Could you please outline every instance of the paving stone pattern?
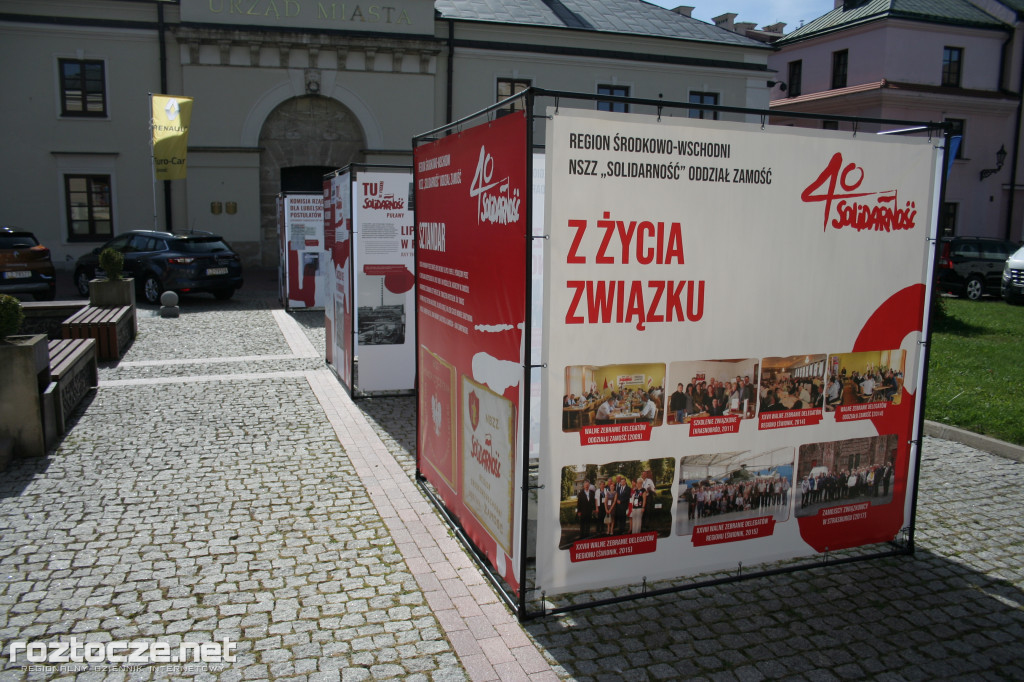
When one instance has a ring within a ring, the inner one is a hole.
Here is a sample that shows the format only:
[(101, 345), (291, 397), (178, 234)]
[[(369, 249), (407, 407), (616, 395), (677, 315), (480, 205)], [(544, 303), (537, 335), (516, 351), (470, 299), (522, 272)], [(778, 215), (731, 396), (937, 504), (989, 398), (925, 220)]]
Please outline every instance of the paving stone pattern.
[[(265, 297), (241, 296), (235, 302), (186, 301), (177, 321), (140, 314), (140, 336), (121, 363), (103, 366), (101, 386), (73, 416), (73, 426), (57, 450), (45, 459), (16, 462), (0, 479), (0, 679), (176, 679), (183, 674), (148, 665), (136, 671), (31, 672), (8, 659), (10, 641), (157, 639), (171, 643), (231, 638), (239, 642), (237, 663), (183, 676), (189, 679), (402, 680), (574, 679), (579, 680), (936, 680), (1024, 680), (1024, 467), (950, 441), (925, 439), (915, 555), (828, 566), (542, 618), (519, 626), (503, 615), (492, 591), (450, 541), (441, 556), (416, 555), (414, 537), (394, 523), (412, 518), (407, 509), (387, 510), (367, 475), (367, 462), (346, 451), (325, 415), (323, 381), (314, 392), (309, 375), (324, 376), (322, 313), (294, 313), (303, 339), (286, 338)], [(361, 399), (356, 405), (395, 461), (395, 485), (409, 490), (415, 466), (414, 398)], [(436, 592), (426, 569), (456, 558), (458, 567)], [(458, 619), (480, 604), (488, 614)]]

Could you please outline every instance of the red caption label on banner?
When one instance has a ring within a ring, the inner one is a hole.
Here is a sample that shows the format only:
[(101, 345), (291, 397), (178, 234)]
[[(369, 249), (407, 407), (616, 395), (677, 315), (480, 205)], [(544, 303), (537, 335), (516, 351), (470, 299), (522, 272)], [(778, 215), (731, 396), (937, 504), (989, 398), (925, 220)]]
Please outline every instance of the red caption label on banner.
[(852, 522), (866, 519), (868, 515), (867, 511), (870, 506), (870, 502), (839, 506), (819, 510), (818, 516), (821, 520), (822, 525), (829, 525)]
[(304, 242), (306, 247), (315, 247), (319, 246), (319, 241), (314, 239), (313, 240), (307, 239)]
[(855, 405), (837, 406), (835, 413), (835, 418), (837, 422), (841, 422), (858, 420), (884, 416), (890, 404), (885, 402), (874, 402)]
[(762, 413), (759, 416), (759, 429), (764, 430), (802, 426), (809, 426), (818, 424), (822, 419), (822, 412), (820, 408), (801, 409)]
[(582, 446), (590, 445), (611, 444), (630, 442), (642, 442), (650, 440), (652, 426), (648, 421), (639, 423), (615, 424), (583, 427), (580, 433), (580, 442)]
[(577, 541), (572, 546), (570, 550), (570, 557), (572, 562), (579, 562), (623, 556), (629, 556), (656, 552), (657, 532), (647, 532), (638, 534)]
[(726, 543), (774, 535), (775, 518), (771, 516), (766, 516), (742, 520), (697, 526), (693, 530), (691, 543), (695, 546), (702, 546)]
[(740, 416), (729, 416), (727, 417), (717, 417), (695, 418), (690, 421), (690, 436), (705, 436), (738, 433), (740, 425)]
[(363, 267), (364, 274), (374, 276), (385, 276), (391, 274), (398, 274), (406, 272), (406, 266), (403, 264), (365, 264)]

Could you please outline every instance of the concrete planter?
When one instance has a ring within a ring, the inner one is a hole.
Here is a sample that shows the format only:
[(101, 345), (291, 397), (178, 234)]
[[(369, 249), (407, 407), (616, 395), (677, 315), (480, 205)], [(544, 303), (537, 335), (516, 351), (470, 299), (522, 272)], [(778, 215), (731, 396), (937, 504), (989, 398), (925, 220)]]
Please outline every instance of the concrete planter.
[(13, 457), (42, 457), (46, 452), (46, 445), (41, 396), (49, 381), (48, 338), (44, 335), (10, 336), (0, 342), (0, 433), (0, 440), (10, 439), (13, 445)]
[(99, 279), (90, 280), (90, 305), (97, 307), (115, 307), (128, 306), (135, 307), (135, 290), (133, 277), (119, 280)]

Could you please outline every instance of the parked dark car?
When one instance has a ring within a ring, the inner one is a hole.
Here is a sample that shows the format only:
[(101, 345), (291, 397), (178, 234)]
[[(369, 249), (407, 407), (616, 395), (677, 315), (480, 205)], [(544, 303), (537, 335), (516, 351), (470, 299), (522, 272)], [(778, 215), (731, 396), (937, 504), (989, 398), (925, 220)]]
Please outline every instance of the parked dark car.
[(40, 244), (32, 232), (4, 226), (0, 228), (0, 293), (9, 294), (31, 294), (35, 300), (53, 300), (56, 292), (56, 276), (49, 249)]
[(1001, 288), (1002, 297), (1009, 303), (1024, 303), (1024, 246), (1009, 257), (1005, 263), (1002, 277)]
[(938, 270), (938, 280), (940, 289), (973, 300), (980, 300), (985, 293), (999, 296), (1004, 265), (1008, 257), (1018, 249), (1019, 245), (1011, 241), (991, 238), (973, 237), (954, 237), (942, 241)]
[(229, 299), (243, 283), (241, 259), (220, 236), (204, 232), (181, 234), (143, 230), (133, 230), (120, 235), (77, 260), (73, 279), (80, 294), (88, 296), (89, 280), (102, 273), (98, 263), (100, 251), (111, 247), (124, 255), (124, 276), (135, 278), (139, 299), (152, 304), (158, 303), (161, 294), (168, 289), (180, 293), (209, 292), (219, 299)]

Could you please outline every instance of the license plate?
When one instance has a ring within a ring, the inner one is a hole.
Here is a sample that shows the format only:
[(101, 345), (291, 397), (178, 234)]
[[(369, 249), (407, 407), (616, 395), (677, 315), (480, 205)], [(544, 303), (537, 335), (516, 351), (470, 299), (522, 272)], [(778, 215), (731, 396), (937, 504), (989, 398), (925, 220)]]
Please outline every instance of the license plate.
[(227, 267), (216, 267), (214, 268), (208, 268), (206, 271), (207, 276), (225, 275), (229, 272)]
[(31, 277), (32, 272), (28, 271), (9, 271), (3, 273), (4, 279), (16, 279), (27, 278)]

